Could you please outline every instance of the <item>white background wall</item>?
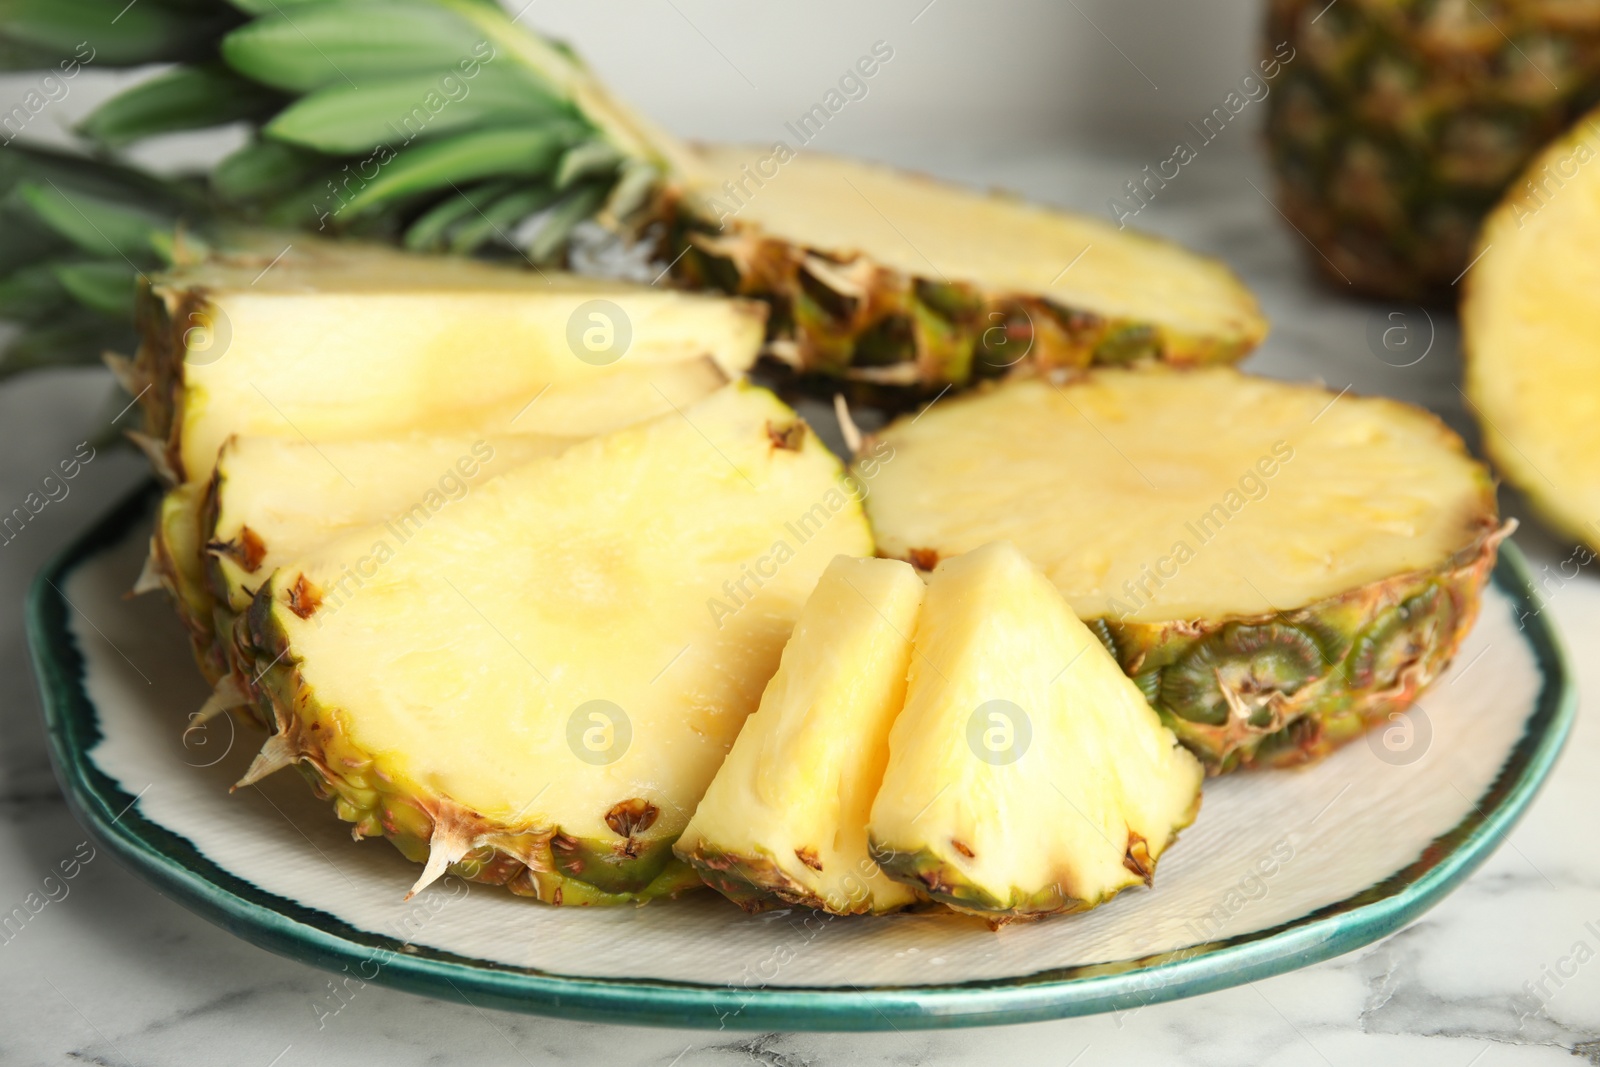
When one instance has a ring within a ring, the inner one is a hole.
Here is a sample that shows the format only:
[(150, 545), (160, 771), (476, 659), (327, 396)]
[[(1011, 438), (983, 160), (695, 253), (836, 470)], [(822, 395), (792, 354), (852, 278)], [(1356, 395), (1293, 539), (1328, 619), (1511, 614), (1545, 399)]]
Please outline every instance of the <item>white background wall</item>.
[[(868, 94), (840, 112), (815, 147), (891, 159), (934, 146), (938, 155), (1114, 143), (1141, 156), (1169, 148), (1185, 122), (1209, 112), (1255, 61), (1262, 0), (937, 0), (822, 0), (781, 4), (749, 0), (533, 0), (520, 15), (528, 24), (569, 41), (623, 97), (680, 134), (707, 139), (768, 141), (783, 134), (782, 126), (818, 102), (848, 68), (881, 39), (895, 55), (868, 84)], [(54, 139), (129, 76), (90, 71), (28, 132)], [(152, 164), (166, 165), (219, 151), (218, 141), (177, 138), (142, 152)], [(0, 99), (8, 108), (34, 81), (26, 75), (0, 76)], [(502, 0), (513, 13), (527, 0)]]

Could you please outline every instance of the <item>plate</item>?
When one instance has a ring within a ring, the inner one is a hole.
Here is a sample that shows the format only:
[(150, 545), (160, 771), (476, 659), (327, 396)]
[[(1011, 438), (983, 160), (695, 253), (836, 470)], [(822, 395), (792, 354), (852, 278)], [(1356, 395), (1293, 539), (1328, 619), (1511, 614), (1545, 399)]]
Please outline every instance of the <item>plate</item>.
[[(202, 916), (267, 949), (334, 971), (347, 988), (371, 981), (479, 1005), (602, 1021), (687, 1027), (839, 1030), (904, 1029), (1009, 1023), (1119, 1010), (1249, 982), (1347, 952), (1393, 932), (1442, 899), (1496, 848), (1546, 778), (1573, 722), (1575, 691), (1558, 640), (1540, 609), (1519, 551), (1505, 543), (1478, 623), (1449, 670), (1409, 713), (1306, 770), (1236, 774), (1209, 783), (1200, 817), (1162, 861), (1156, 890), (1133, 889), (1088, 914), (990, 931), (983, 922), (937, 913), (839, 919), (793, 909), (748, 916), (710, 892), (638, 908), (553, 909), (449, 877), (407, 903), (402, 897), (416, 870), (381, 840), (353, 844), (344, 826), (290, 773), (229, 795), (262, 737), (224, 715), (202, 728), (185, 728), (207, 693), (164, 598), (123, 596), (143, 562), (157, 489), (152, 484), (125, 500), (40, 573), (30, 594), (27, 624), (55, 765), (76, 816), (124, 863)], [(332, 992), (317, 1012), (336, 1013), (343, 1000)]]

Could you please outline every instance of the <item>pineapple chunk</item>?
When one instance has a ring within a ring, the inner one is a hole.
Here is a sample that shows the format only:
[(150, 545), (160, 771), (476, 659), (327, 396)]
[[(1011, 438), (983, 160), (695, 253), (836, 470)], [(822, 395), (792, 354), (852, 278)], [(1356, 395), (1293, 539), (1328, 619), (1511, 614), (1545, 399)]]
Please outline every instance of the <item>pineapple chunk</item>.
[(884, 876), (868, 854), (865, 825), (887, 761), (887, 736), (904, 700), (911, 645), (925, 586), (912, 567), (899, 561), (842, 557), (833, 559), (802, 610), (779, 667), (675, 848), (712, 886), (751, 911), (780, 902), (813, 907), (836, 914), (889, 911), (916, 901), (916, 892)]
[(916, 636), (905, 707), (889, 735), (889, 761), (868, 824), (872, 852), (884, 871), (957, 909), (1004, 921), (1085, 910), (1138, 883), (1150, 883), (1157, 859), (1198, 810), (1202, 768), (1166, 728), (1096, 637), (1072, 612), (1058, 591), (1010, 543), (995, 543), (943, 562), (932, 573)]
[(142, 370), (157, 385), (147, 403), (155, 431), (166, 435), (170, 462), (185, 480), (205, 480), (223, 441), (231, 434), (278, 436), (322, 441), (418, 430), (447, 432), (485, 427), (497, 433), (536, 432), (573, 437), (602, 433), (691, 404), (752, 365), (763, 337), (764, 311), (759, 305), (548, 272), (538, 274), (445, 257), (424, 257), (356, 244), (327, 245), (294, 235), (280, 261), (250, 253), (220, 254), (174, 270), (152, 282), (144, 304)]
[(1252, 763), (1286, 764), (1316, 758), (1410, 703), (1446, 666), (1471, 624), (1503, 529), (1497, 521), (1492, 481), (1455, 435), (1432, 415), (1392, 400), (1355, 397), (1218, 369), (1107, 369), (1058, 384), (1049, 379), (1014, 380), (893, 423), (879, 437), (868, 509), (883, 552), (925, 566), (996, 540), (1010, 540), (1052, 580), (1079, 617), (1091, 620), (1171, 728), (1217, 772)]
[(278, 569), (249, 609), (249, 625), (276, 728), (262, 761), (306, 763), (359, 833), (384, 833), (412, 858), (429, 860), (423, 883), (474, 853), (463, 870), (555, 902), (635, 899), (678, 887), (670, 850), (774, 670), (802, 603), (834, 555), (872, 553), (870, 531), (836, 460), (792, 411), (763, 389), (736, 384), (680, 414), (588, 441), (491, 479), (404, 538), (385, 526), (352, 533)]
[(1559, 533), (1600, 549), (1600, 296), (1600, 110), (1596, 110), (1536, 158), (1484, 225), (1475, 266), (1466, 274), (1462, 310), (1466, 398), (1483, 431), (1484, 447), (1506, 479), (1520, 489)]

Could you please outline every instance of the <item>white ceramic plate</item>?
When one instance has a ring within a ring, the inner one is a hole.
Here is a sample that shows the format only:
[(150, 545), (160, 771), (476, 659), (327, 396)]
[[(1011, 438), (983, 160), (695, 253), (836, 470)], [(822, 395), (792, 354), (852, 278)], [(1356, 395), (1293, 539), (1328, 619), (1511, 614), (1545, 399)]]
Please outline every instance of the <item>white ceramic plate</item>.
[(838, 920), (794, 909), (749, 916), (710, 892), (638, 908), (557, 909), (450, 877), (407, 904), (401, 898), (417, 871), (383, 841), (353, 843), (345, 826), (290, 773), (229, 795), (262, 738), (225, 717), (186, 735), (184, 726), (207, 694), (169, 607), (160, 596), (123, 599), (145, 554), (153, 489), (122, 504), (38, 577), (29, 606), (30, 631), (57, 766), (79, 817), (127, 863), (198, 912), (261, 945), (330, 969), (433, 994), (536, 1012), (678, 1026), (861, 1029), (990, 1024), (1125, 1008), (1248, 981), (1345, 952), (1393, 931), (1436, 902), (1489, 854), (1531, 798), (1565, 739), (1576, 702), (1558, 644), (1536, 607), (1518, 552), (1506, 544), (1479, 622), (1449, 671), (1407, 717), (1303, 771), (1241, 773), (1208, 783), (1200, 817), (1162, 861), (1157, 889), (1130, 891), (1086, 915), (990, 930), (981, 922), (936, 913)]

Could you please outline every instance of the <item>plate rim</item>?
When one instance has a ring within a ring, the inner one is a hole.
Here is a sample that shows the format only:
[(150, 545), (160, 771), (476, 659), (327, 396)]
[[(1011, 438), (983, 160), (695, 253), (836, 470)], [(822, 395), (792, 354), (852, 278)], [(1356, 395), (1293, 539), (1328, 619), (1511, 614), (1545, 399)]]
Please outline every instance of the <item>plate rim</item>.
[(134, 797), (93, 764), (90, 752), (101, 737), (96, 709), (85, 687), (87, 667), (68, 622), (75, 609), (60, 588), (76, 568), (125, 540), (151, 512), (162, 488), (151, 479), (122, 498), (39, 570), (26, 595), (26, 631), (53, 767), (74, 816), (122, 863), (197, 914), (261, 948), (335, 972), (387, 957), (369, 981), (472, 1005), (611, 1023), (725, 1029), (850, 1031), (942, 1028), (1022, 1023), (1136, 1008), (1251, 982), (1350, 952), (1398, 930), (1444, 898), (1488, 857), (1525, 811), (1552, 769), (1571, 731), (1578, 699), (1566, 648), (1544, 612), (1521, 550), (1505, 540), (1490, 580), (1513, 600), (1542, 681), (1534, 707), (1498, 773), (1461, 822), (1433, 840), (1415, 862), (1366, 889), (1284, 924), (1217, 942), (1136, 959), (971, 982), (916, 986), (756, 987), (648, 979), (588, 978), (517, 968), (395, 942), (257, 887), (220, 867), (179, 834), (142, 816)]

